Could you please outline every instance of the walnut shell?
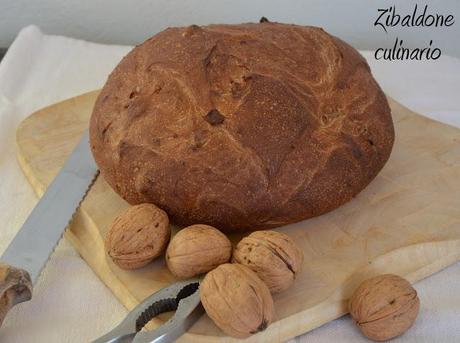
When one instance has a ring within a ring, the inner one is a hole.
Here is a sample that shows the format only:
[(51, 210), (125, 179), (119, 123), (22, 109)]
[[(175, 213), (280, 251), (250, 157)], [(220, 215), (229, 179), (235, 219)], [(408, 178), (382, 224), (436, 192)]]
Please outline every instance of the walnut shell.
[(241, 240), (234, 251), (232, 261), (238, 263), (245, 265), (255, 272), (265, 282), (272, 293), (280, 292), (287, 289), (292, 285), (301, 266), (303, 261), (303, 253), (291, 238), (285, 234), (274, 231), (256, 231)]
[(169, 269), (176, 277), (183, 278), (189, 278), (209, 271), (221, 264), (228, 262), (231, 258), (232, 246), (228, 238), (221, 232), (212, 226), (197, 224), (185, 228), (178, 232), (172, 239), (166, 251), (166, 262)]
[(170, 237), (169, 219), (167, 215), (164, 211), (152, 204), (140, 204), (129, 208), (117, 217), (111, 225), (106, 236), (105, 246), (108, 254), (112, 259), (115, 264), (124, 269), (133, 269), (143, 267), (157, 257), (162, 254), (166, 247)]
[(349, 309), (351, 316), (364, 335), (373, 340), (380, 341), (384, 341), (400, 335), (410, 328), (416, 319), (419, 309), (419, 299), (416, 291), (408, 281), (396, 275), (385, 274), (369, 279), (363, 282), (356, 290), (350, 300)]
[(229, 335), (238, 338), (245, 338), (257, 332), (262, 331), (272, 322), (274, 315), (274, 305), (272, 297), (268, 288), (262, 280), (255, 273), (245, 266), (237, 264), (223, 264), (218, 267), (207, 274), (200, 285), (200, 294), (202, 303), (208, 315), (220, 329)]

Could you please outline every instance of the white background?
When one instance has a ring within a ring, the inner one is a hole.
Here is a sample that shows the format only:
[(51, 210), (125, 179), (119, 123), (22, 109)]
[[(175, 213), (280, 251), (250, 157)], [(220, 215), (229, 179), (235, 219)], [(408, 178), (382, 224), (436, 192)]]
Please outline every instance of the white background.
[[(445, 54), (460, 56), (460, 45), (457, 40), (460, 35), (460, 0), (435, 0), (425, 1), (403, 0), (224, 0), (68, 0), (0, 0), (0, 47), (9, 45), (22, 27), (31, 24), (39, 25), (45, 33), (60, 34), (102, 43), (135, 45), (168, 26), (181, 26), (194, 24), (255, 22), (265, 15), (269, 20), (325, 27), (327, 31), (344, 39), (360, 49), (374, 49), (381, 46), (392, 47), (396, 36), (403, 39), (407, 47), (426, 47), (431, 39)], [(435, 29), (411, 28), (393, 28), (386, 34), (379, 28), (374, 28), (373, 24), (377, 16), (377, 9), (395, 5), (401, 14), (411, 13), (416, 2), (421, 8), (428, 2), (430, 11), (441, 14), (453, 14), (459, 22), (448, 28)]]

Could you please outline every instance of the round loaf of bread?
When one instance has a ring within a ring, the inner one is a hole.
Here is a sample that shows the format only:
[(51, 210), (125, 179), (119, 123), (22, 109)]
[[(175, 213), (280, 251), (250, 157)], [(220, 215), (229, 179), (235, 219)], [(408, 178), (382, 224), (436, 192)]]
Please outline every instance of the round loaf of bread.
[(320, 215), (345, 203), (366, 187), (382, 168), (389, 157), (394, 139), (394, 130), (390, 110), (385, 96), (372, 76), (368, 64), (355, 49), (319, 28), (266, 22), (258, 24), (192, 26), (185, 28), (169, 28), (136, 47), (122, 60), (109, 77), (96, 102), (90, 124), (90, 136), (92, 151), (103, 176), (113, 189), (131, 204), (150, 202), (164, 209), (178, 225), (208, 224), (225, 231), (270, 228)]

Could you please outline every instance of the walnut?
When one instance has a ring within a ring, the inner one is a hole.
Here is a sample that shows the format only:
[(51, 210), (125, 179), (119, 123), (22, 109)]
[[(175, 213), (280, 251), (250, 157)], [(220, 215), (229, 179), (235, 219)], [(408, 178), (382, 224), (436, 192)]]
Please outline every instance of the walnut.
[(180, 278), (189, 278), (209, 271), (221, 264), (228, 262), (231, 258), (232, 246), (228, 238), (221, 232), (212, 226), (197, 224), (185, 228), (179, 231), (172, 239), (166, 251), (166, 262), (169, 269), (174, 275)]
[(218, 267), (207, 274), (200, 285), (200, 295), (202, 303), (209, 317), (213, 320), (215, 324), (227, 334), (237, 338), (245, 338), (257, 332), (262, 331), (272, 322), (274, 315), (274, 305), (272, 297), (268, 288), (265, 284), (255, 273), (245, 266), (238, 264), (223, 264)]
[(265, 282), (272, 293), (280, 292), (290, 287), (294, 281), (303, 261), (303, 253), (290, 237), (285, 234), (274, 231), (256, 231), (241, 240), (234, 251), (232, 261), (238, 263), (245, 265), (255, 272)]
[(125, 269), (133, 269), (143, 267), (161, 254), (165, 249), (170, 237), (169, 219), (165, 212), (152, 204), (140, 204), (129, 208), (115, 219), (111, 225), (106, 236), (106, 240), (105, 245), (107, 253), (118, 266)]
[(364, 335), (373, 340), (380, 341), (384, 341), (400, 335), (411, 327), (417, 316), (419, 309), (419, 299), (416, 291), (409, 282), (399, 276), (387, 274), (382, 275), (366, 280), (358, 287), (350, 299), (349, 308), (350, 313), (353, 319)]

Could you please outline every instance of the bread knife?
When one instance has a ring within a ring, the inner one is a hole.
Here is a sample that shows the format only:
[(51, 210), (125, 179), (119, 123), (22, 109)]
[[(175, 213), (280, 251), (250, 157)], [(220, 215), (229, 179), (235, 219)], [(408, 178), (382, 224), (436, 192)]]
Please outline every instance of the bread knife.
[(0, 258), (0, 327), (7, 313), (14, 305), (32, 299), (32, 285), (36, 283), (39, 275), (70, 222), (74, 214), (98, 175), (98, 168), (93, 158), (90, 148), (88, 130), (86, 130), (76, 147), (68, 158), (63, 166), (12, 241)]

